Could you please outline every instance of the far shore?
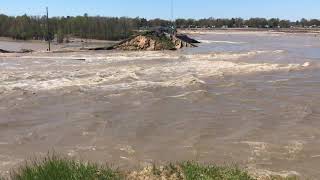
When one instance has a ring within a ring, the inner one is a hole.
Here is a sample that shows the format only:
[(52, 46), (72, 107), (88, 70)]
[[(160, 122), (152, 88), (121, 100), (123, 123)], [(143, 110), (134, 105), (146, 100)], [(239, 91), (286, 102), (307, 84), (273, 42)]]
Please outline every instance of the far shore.
[[(320, 28), (274, 28), (276, 29), (268, 28), (217, 28), (180, 28), (179, 27), (178, 32), (182, 33), (191, 34), (207, 33), (216, 32), (221, 32), (225, 33), (230, 32), (265, 32), (284, 33), (292, 33), (313, 34), (320, 34)], [(75, 43), (77, 42), (92, 43), (109, 43), (120, 42), (118, 41), (107, 40), (93, 39), (85, 39), (76, 37), (72, 37), (68, 40)], [(47, 43), (43, 40), (35, 40), (31, 39), (27, 40), (20, 40), (14, 39), (10, 37), (6, 37), (0, 36), (0, 41), (13, 42), (28, 42), (43, 43)], [(57, 42), (53, 41), (51, 42), (55, 43)], [(61, 43), (64, 44), (68, 44), (66, 43)]]
[[(298, 34), (312, 36), (320, 36), (320, 28), (281, 28), (277, 29), (257, 28), (186, 28), (182, 29), (180, 28), (177, 32), (188, 35), (192, 37), (193, 36), (211, 34), (253, 34), (251, 35), (264, 33), (287, 34)], [(62, 43), (58, 43), (54, 40), (52, 41), (51, 46), (51, 51), (59, 51), (63, 50), (63, 52), (68, 51), (76, 51), (80, 49), (84, 50), (89, 48), (93, 48), (102, 47), (108, 45), (112, 45), (120, 41), (103, 40), (93, 39), (84, 39), (76, 37), (70, 37), (68, 43), (66, 42)], [(0, 49), (8, 51), (19, 51), (22, 49), (28, 49), (39, 52), (47, 51), (47, 42), (43, 40), (32, 40), (34, 39), (26, 40), (19, 40), (8, 37), (0, 37), (0, 42), (9, 42), (9, 46), (6, 44), (0, 44)]]
[(224, 32), (222, 33), (231, 32), (250, 32), (254, 33), (257, 32), (261, 32), (288, 33), (299, 34), (297, 33), (306, 34), (320, 34), (320, 28), (278, 28), (274, 29), (260, 28), (180, 28), (178, 31), (182, 33), (193, 34), (205, 33), (218, 32)]

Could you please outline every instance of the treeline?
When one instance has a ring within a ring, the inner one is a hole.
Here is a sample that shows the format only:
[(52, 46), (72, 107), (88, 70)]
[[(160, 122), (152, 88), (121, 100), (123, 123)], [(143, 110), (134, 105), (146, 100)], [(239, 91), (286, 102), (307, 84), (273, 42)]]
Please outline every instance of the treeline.
[(68, 37), (77, 37), (85, 39), (117, 40), (125, 39), (132, 35), (134, 30), (145, 29), (149, 27), (162, 26), (167, 26), (173, 23), (169, 21), (160, 19), (148, 20), (144, 18), (112, 17), (89, 16), (85, 13), (83, 16), (69, 17), (71, 16), (63, 17), (53, 17), (49, 19), (49, 30), (48, 32), (47, 20), (46, 16), (28, 16), (26, 15), (13, 17), (0, 14), (0, 36), (11, 37), (15, 39), (26, 40), (30, 39), (41, 40), (56, 39), (59, 43)]
[(308, 19), (302, 19), (298, 21), (293, 22), (288, 20), (283, 20), (276, 18), (267, 19), (263, 18), (253, 18), (245, 20), (246, 19), (239, 18), (223, 19), (207, 18), (209, 19), (202, 19), (198, 20), (190, 19), (177, 19), (176, 22), (177, 27), (182, 28), (198, 27), (203, 28), (209, 27), (212, 28), (220, 28), (224, 27), (231, 28), (241, 28), (245, 27), (256, 28), (280, 28), (301, 27), (319, 27), (320, 25), (320, 20), (316, 19), (306, 20)]
[(133, 32), (135, 30), (147, 29), (151, 27), (176, 25), (179, 28), (194, 28), (198, 27), (205, 28), (219, 28), (223, 27), (234, 28), (248, 27), (257, 28), (278, 28), (276, 27), (288, 28), (292, 26), (297, 27), (301, 27), (320, 26), (320, 21), (316, 19), (309, 20), (303, 19), (299, 21), (293, 22), (286, 20), (282, 20), (275, 18), (270, 19), (258, 18), (253, 18), (246, 20), (240, 18), (224, 19), (216, 19), (212, 18), (195, 20), (193, 19), (178, 19), (173, 23), (167, 20), (158, 19), (148, 20), (144, 18), (112, 17), (89, 16), (85, 13), (83, 16), (69, 17), (53, 17), (49, 19), (49, 36), (48, 33), (47, 20), (45, 16), (28, 16), (26, 15), (13, 17), (13, 16), (0, 15), (0, 36), (11, 37), (15, 39), (20, 39), (24, 40), (31, 39), (42, 40), (55, 39), (59, 42), (61, 42), (68, 37), (77, 37), (86, 39), (119, 40), (129, 37)]
[(144, 26), (147, 20), (138, 18), (129, 18), (123, 17), (119, 18), (115, 17), (91, 17), (86, 14), (83, 16), (69, 17), (54, 17), (49, 19), (49, 37), (48, 34), (47, 20), (45, 16), (28, 16), (26, 15), (14, 17), (4, 15), (0, 15), (0, 36), (11, 37), (15, 39), (20, 39), (25, 40), (30, 39), (43, 40), (48, 38), (52, 39), (56, 38), (61, 40), (68, 36), (72, 36), (82, 38), (92, 38), (96, 39), (117, 40), (126, 38), (131, 35), (132, 31), (133, 30), (138, 28)]

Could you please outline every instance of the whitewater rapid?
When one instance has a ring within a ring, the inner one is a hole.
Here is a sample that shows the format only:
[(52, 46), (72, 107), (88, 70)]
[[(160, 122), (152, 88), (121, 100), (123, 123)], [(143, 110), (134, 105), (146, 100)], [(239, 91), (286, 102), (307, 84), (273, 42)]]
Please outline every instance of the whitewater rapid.
[[(8, 170), (35, 156), (45, 155), (52, 150), (73, 158), (92, 161), (103, 164), (110, 163), (121, 168), (144, 167), (148, 165), (188, 160), (221, 165), (235, 163), (255, 174), (286, 176), (292, 174), (312, 179), (319, 176), (320, 128), (320, 70), (319, 40), (316, 36), (274, 33), (227, 32), (193, 33), (194, 38), (202, 40), (198, 48), (188, 48), (177, 51), (141, 52), (112, 51), (44, 52), (35, 52), (31, 54), (0, 54), (0, 174), (8, 174)], [(10, 42), (9, 46), (16, 49), (23, 45)], [(6, 46), (5, 41), (0, 44)]]
[[(249, 63), (229, 61), (254, 56), (261, 54), (284, 53), (280, 50), (276, 51), (252, 51), (240, 53), (214, 53), (200, 54), (182, 55), (170, 52), (117, 52), (100, 55), (88, 55), (84, 53), (56, 55), (52, 56), (38, 54), (33, 56), (27, 55), (19, 57), (0, 57), (3, 62), (10, 61), (16, 61), (16, 63), (2, 63), (2, 72), (0, 76), (0, 90), (7, 91), (18, 88), (33, 91), (49, 90), (75, 86), (90, 88), (104, 88), (115, 89), (122, 88), (126, 89), (139, 88), (154, 88), (159, 86), (164, 87), (172, 86), (183, 87), (193, 84), (199, 83), (206, 84), (200, 79), (211, 77), (219, 77), (227, 75), (236, 75), (266, 72), (300, 70), (308, 67), (303, 64), (291, 64), (261, 63)], [(142, 61), (155, 61), (155, 60), (167, 62), (159, 65), (151, 66), (143, 64), (139, 65)], [(24, 61), (30, 61), (27, 66), (23, 65)], [(76, 59), (84, 59), (84, 62), (77, 62)], [(122, 63), (121, 65), (111, 64), (113, 63)]]

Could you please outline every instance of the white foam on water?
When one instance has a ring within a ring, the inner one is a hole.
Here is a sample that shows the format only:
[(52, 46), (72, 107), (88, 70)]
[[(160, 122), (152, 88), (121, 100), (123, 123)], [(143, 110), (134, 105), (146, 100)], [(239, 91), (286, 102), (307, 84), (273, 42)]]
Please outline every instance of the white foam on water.
[[(41, 58), (57, 58), (58, 61), (52, 62), (51, 66), (44, 62), (41, 64), (34, 64), (35, 68), (27, 66), (20, 70), (3, 72), (0, 76), (0, 89), (11, 90), (18, 88), (35, 91), (57, 89), (75, 86), (84, 86), (90, 88), (121, 89), (156, 87), (184, 87), (205, 84), (202, 79), (208, 77), (220, 77), (226, 75), (234, 75), (265, 72), (299, 70), (311, 66), (307, 63), (303, 64), (288, 64), (262, 63), (252, 63), (234, 62), (228, 61), (257, 55), (267, 53), (282, 53), (281, 49), (275, 51), (252, 51), (240, 53), (214, 53), (200, 54), (182, 55), (170, 52), (124, 52), (108, 53), (103, 57), (100, 53), (95, 56), (91, 55), (91, 59), (95, 59), (94, 63), (87, 62), (85, 63), (76, 63), (60, 64), (59, 59), (65, 59), (71, 57), (55, 57), (41, 56)], [(159, 60), (168, 59), (172, 59), (168, 63), (160, 64), (156, 64), (149, 66), (136, 64), (135, 66), (134, 62), (141, 62), (141, 60), (153, 60), (158, 58)], [(109, 66), (104, 62), (114, 62), (117, 61), (132, 61), (133, 63), (116, 66)], [(82, 57), (87, 58), (81, 54), (75, 58)], [(79, 69), (69, 69), (70, 66)], [(70, 55), (74, 58), (76, 54)], [(53, 66), (58, 68), (49, 68)]]
[[(247, 169), (250, 174), (258, 180), (272, 179), (270, 178), (272, 177), (276, 177), (287, 178), (297, 177), (301, 176), (300, 173), (299, 173), (295, 171), (286, 171), (276, 172), (268, 170), (255, 168), (256, 167), (248, 167)], [(296, 178), (292, 178), (294, 179)]]
[(218, 43), (225, 44), (245, 44), (248, 42), (240, 42), (226, 41), (219, 41), (207, 40), (201, 39), (203, 40), (199, 40), (199, 42), (204, 43), (209, 43), (207, 44), (215, 43), (220, 44)]
[(224, 53), (216, 53), (198, 54), (186, 55), (184, 56), (190, 59), (197, 59), (201, 60), (205, 59), (210, 60), (233, 60), (243, 58), (256, 56), (262, 54), (276, 54), (283, 53), (286, 51), (280, 50), (269, 51), (259, 50), (256, 50), (252, 51), (235, 53), (230, 52)]

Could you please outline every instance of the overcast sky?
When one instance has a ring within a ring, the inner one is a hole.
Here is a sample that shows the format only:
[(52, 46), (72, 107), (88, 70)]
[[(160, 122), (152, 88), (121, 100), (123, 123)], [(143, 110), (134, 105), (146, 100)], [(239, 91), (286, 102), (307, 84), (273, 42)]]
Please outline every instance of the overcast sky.
[[(87, 12), (89, 15), (112, 16), (121, 16), (153, 18), (160, 17), (158, 18), (170, 19), (171, 15), (171, 0), (23, 0), (0, 0), (0, 13), (14, 16), (23, 14), (34, 15), (43, 15), (45, 12), (45, 7), (48, 6), (50, 11), (50, 16), (65, 16), (82, 15)], [(267, 17), (265, 18), (277, 17), (285, 19), (296, 20), (303, 18), (315, 18), (320, 19), (320, 0), (174, 0), (174, 18), (197, 18), (195, 19), (211, 17), (220, 18), (240, 17), (244, 18), (255, 17)]]

